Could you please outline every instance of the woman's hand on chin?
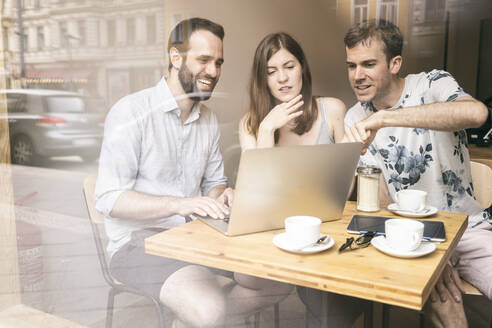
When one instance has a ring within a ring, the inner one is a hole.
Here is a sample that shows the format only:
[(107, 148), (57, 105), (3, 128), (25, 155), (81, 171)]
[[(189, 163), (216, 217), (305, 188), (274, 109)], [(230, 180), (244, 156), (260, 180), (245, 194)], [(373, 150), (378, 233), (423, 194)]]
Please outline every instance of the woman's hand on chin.
[(301, 94), (291, 100), (287, 102), (281, 103), (274, 107), (263, 120), (260, 125), (260, 129), (272, 133), (276, 130), (291, 122), (296, 118), (302, 115), (303, 111), (298, 109), (304, 105)]

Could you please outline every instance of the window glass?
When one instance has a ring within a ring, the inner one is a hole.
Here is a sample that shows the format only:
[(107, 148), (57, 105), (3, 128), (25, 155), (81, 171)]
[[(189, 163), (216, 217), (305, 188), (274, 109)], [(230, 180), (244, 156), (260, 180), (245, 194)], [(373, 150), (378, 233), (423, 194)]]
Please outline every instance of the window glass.
[(7, 107), (8, 113), (15, 113), (17, 110), (16, 106), (19, 99), (19, 96), (17, 95), (8, 95), (7, 98)]
[(42, 113), (43, 111), (43, 106), (42, 97), (37, 95), (28, 95), (26, 99), (27, 101), (26, 107), (30, 113)]
[(37, 29), (37, 34), (38, 50), (43, 50), (45, 47), (45, 40), (44, 27), (42, 26), (38, 26)]
[(444, 19), (444, 15), (446, 6), (446, 1), (444, 0), (426, 0), (425, 5), (426, 3), (425, 14), (426, 21), (438, 21)]
[(85, 105), (83, 99), (79, 97), (65, 96), (49, 96), (51, 97), (46, 97), (47, 111), (50, 112), (78, 113), (81, 113), (85, 111)]
[(18, 95), (19, 99), (16, 106), (16, 112), (27, 112), (28, 110), (28, 108), (26, 102), (26, 96), (24, 95)]
[(60, 22), (59, 25), (60, 40), (60, 44), (63, 48), (67, 48), (68, 46), (68, 34), (67, 23), (65, 22)]
[(86, 25), (84, 20), (79, 20), (77, 26), (78, 24), (78, 42), (80, 46), (85, 46), (86, 44)]
[(391, 22), (395, 24), (398, 24), (398, 0), (379, 0), (378, 3), (378, 19), (382, 19)]
[(106, 110), (106, 107), (104, 99), (100, 98), (86, 98), (84, 99), (85, 103), (86, 112), (99, 113), (100, 113)]
[(352, 0), (353, 2), (351, 17), (352, 17), (352, 24), (361, 23), (368, 20), (368, 15), (369, 1), (367, 0)]
[(130, 44), (134, 44), (135, 40), (135, 30), (136, 28), (135, 23), (135, 19), (133, 18), (128, 18), (127, 21), (126, 25), (127, 29), (127, 43)]
[(155, 16), (148, 16), (146, 17), (146, 21), (147, 29), (146, 27), (147, 40), (147, 44), (154, 44), (156, 41), (156, 21)]
[(107, 23), (107, 40), (108, 46), (113, 46), (115, 45), (116, 37), (116, 25), (114, 20), (109, 20)]

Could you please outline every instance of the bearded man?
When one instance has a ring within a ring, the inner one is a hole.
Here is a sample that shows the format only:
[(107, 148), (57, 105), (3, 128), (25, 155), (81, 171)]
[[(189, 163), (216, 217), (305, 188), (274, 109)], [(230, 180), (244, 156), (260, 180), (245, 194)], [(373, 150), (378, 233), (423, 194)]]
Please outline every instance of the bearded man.
[(219, 130), (216, 116), (199, 102), (209, 99), (219, 79), (223, 62), (223, 27), (204, 18), (192, 18), (178, 23), (171, 33), (168, 44), (169, 74), (153, 87), (125, 97), (114, 105), (107, 116), (95, 194), (97, 210), (105, 215), (105, 228), (109, 240), (110, 272), (118, 280), (148, 293), (159, 299), (176, 315), (171, 327), (211, 327), (224, 325), (225, 314), (249, 314), (278, 301), (291, 291), (291, 286), (151, 255), (145, 253), (144, 239), (158, 232), (183, 224), (194, 214), (224, 219), (233, 200), (233, 192), (227, 185), (219, 143)]

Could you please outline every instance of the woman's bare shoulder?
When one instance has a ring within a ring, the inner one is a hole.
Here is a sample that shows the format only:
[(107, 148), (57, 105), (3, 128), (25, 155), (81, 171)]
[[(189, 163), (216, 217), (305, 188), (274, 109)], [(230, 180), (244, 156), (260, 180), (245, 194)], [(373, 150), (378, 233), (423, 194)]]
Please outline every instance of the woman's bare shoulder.
[(344, 116), (346, 112), (346, 107), (344, 103), (340, 99), (332, 97), (320, 97), (319, 96), (318, 101), (322, 104), (326, 114), (336, 115), (337, 114), (342, 115)]

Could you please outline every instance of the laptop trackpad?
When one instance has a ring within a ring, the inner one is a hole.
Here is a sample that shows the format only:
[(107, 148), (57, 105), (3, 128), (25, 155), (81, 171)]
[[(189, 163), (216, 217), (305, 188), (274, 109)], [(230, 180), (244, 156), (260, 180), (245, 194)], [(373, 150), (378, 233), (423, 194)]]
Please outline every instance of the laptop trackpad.
[(227, 234), (228, 226), (229, 222), (229, 218), (221, 219), (216, 219), (209, 217), (204, 217), (196, 215), (197, 218), (203, 222), (209, 225), (218, 230), (222, 231), (222, 232)]

